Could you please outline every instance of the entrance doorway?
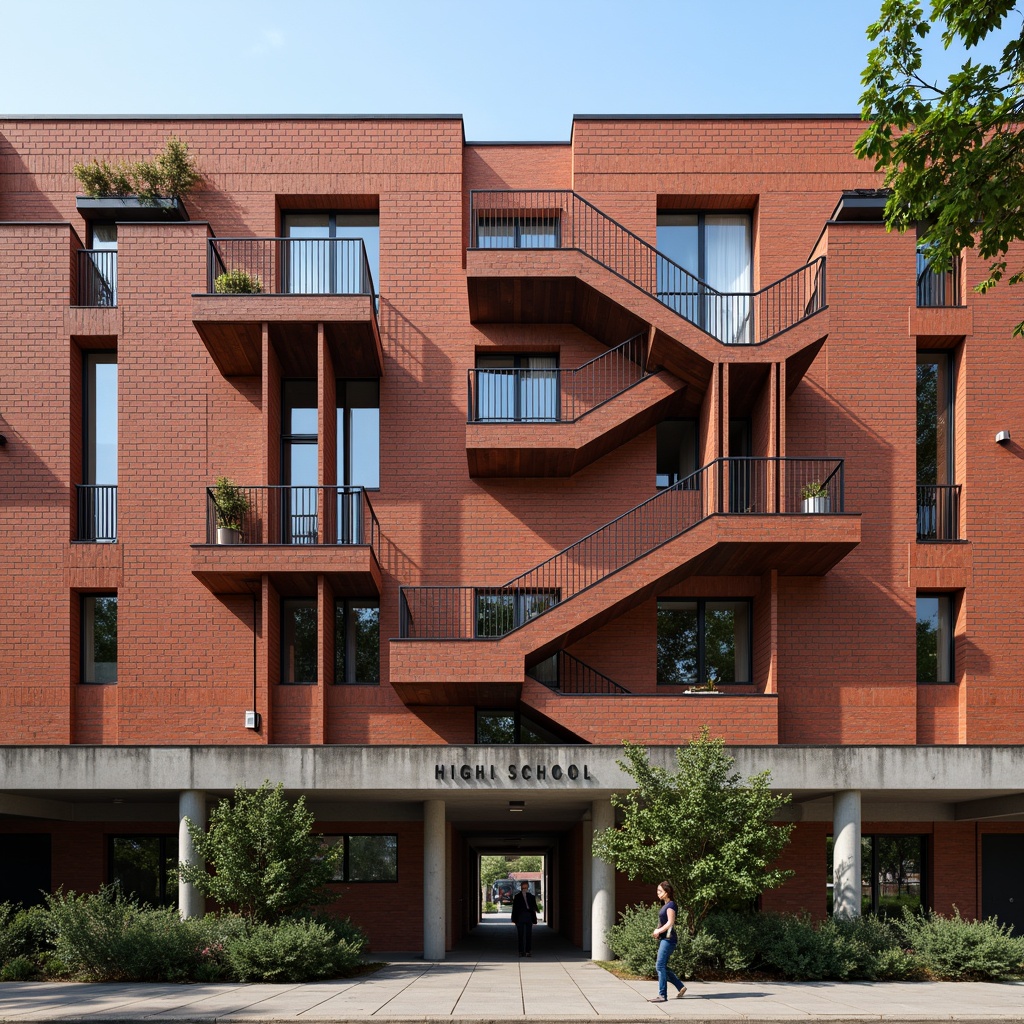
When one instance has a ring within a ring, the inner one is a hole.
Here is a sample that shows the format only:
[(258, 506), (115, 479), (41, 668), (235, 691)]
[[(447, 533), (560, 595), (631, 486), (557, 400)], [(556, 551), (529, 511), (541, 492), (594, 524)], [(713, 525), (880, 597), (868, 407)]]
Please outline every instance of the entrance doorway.
[(982, 918), (996, 917), (1002, 925), (1012, 925), (1016, 935), (1024, 935), (1024, 883), (1021, 872), (1021, 866), (1024, 862), (1024, 835), (1004, 834), (983, 834), (982, 839)]

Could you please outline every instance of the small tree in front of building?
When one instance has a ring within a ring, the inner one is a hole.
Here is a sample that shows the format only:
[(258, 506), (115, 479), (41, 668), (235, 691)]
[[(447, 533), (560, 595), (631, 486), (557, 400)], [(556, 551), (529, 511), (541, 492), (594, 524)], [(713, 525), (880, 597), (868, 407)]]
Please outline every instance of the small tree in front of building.
[(773, 822), (778, 811), (789, 802), (789, 796), (771, 794), (769, 770), (744, 780), (737, 774), (721, 739), (709, 739), (707, 728), (686, 747), (676, 748), (677, 770), (672, 772), (651, 764), (645, 747), (625, 742), (625, 759), (617, 763), (635, 780), (636, 788), (611, 798), (614, 806), (622, 812), (622, 824), (593, 835), (593, 852), (630, 877), (654, 885), (666, 879), (673, 884), (680, 922), (693, 936), (707, 916), (716, 907), (746, 905), (767, 889), (779, 887), (793, 873), (773, 866), (788, 842), (793, 825)]
[(197, 852), (206, 861), (207, 869), (183, 863), (179, 866), (180, 877), (224, 908), (232, 908), (251, 921), (268, 922), (307, 913), (335, 897), (325, 886), (332, 877), (342, 853), (341, 845), (326, 845), (313, 831), (314, 817), (301, 797), (293, 804), (285, 797), (282, 783), (274, 787), (267, 781), (255, 792), (239, 787), (231, 800), (223, 799), (211, 813), (207, 831), (188, 819), (187, 828)]

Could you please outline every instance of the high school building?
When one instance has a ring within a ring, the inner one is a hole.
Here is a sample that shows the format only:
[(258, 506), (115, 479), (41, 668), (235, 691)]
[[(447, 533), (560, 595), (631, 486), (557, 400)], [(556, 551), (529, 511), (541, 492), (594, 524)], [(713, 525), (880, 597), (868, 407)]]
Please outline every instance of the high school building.
[[(478, 922), (480, 853), (544, 853), (547, 920), (597, 958), (616, 909), (654, 895), (590, 856), (590, 835), (614, 820), (609, 796), (630, 783), (616, 763), (624, 738), (645, 743), (659, 765), (705, 726), (726, 741), (744, 774), (771, 768), (774, 788), (793, 794), (792, 881), (763, 897), (764, 909), (886, 913), (903, 904), (1024, 923), (1024, 629), (1024, 430), (1016, 290), (973, 293), (985, 267), (971, 252), (948, 273), (936, 273), (914, 235), (886, 232), (879, 176), (851, 154), (862, 125), (853, 117), (575, 118), (569, 143), (466, 144), (460, 117), (0, 120), (0, 901), (117, 881), (146, 899), (202, 909), (168, 870), (193, 855), (180, 824), (237, 787), (279, 782), (308, 801), (323, 832), (346, 849), (336, 882), (340, 909), (366, 927), (375, 951), (418, 949), (439, 959)], [(185, 141), (204, 178), (182, 201), (82, 197), (73, 164), (155, 156), (171, 135)]]

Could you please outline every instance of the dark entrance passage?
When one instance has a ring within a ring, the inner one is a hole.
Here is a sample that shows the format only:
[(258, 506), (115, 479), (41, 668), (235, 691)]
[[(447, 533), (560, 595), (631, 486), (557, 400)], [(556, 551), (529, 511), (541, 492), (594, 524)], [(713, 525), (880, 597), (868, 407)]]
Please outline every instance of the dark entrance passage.
[(29, 906), (44, 902), (44, 894), (51, 892), (51, 836), (47, 834), (13, 834), (0, 836), (0, 903), (7, 902)]
[(1000, 923), (1012, 925), (1016, 936), (1024, 936), (1024, 835), (1005, 835), (987, 834), (982, 836), (982, 918), (996, 917)]
[[(507, 917), (503, 920), (486, 920), (471, 929), (453, 950), (450, 959), (469, 960), (480, 962), (518, 962), (516, 930)], [(532, 962), (586, 960), (588, 956), (577, 946), (545, 924), (541, 923), (533, 928), (532, 951)]]

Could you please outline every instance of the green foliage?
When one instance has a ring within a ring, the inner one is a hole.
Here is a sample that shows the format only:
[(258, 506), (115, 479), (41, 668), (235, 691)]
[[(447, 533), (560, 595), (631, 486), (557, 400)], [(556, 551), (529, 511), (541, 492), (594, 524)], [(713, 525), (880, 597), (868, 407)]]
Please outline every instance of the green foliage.
[(824, 498), (828, 497), (828, 487), (820, 481), (815, 480), (804, 485), (801, 492), (802, 498), (806, 500)]
[(352, 972), (359, 962), (362, 947), (359, 942), (340, 939), (325, 924), (308, 920), (286, 920), (274, 925), (256, 923), (230, 940), (226, 947), (226, 953), (234, 978), (244, 982), (300, 982), (340, 976)]
[(188, 830), (198, 853), (216, 873), (210, 874), (194, 865), (180, 864), (180, 876), (223, 908), (236, 908), (247, 920), (269, 922), (300, 914), (335, 898), (326, 886), (343, 851), (340, 846), (325, 846), (312, 831), (314, 819), (302, 796), (293, 805), (285, 797), (282, 784), (272, 788), (268, 780), (256, 792), (237, 788), (232, 801), (222, 800), (211, 813), (207, 832), (189, 820)]
[(0, 968), (16, 960), (24, 959), (35, 965), (44, 954), (49, 946), (50, 918), (45, 906), (34, 906), (22, 909), (9, 903), (0, 904)]
[[(1024, 237), (1024, 42), (1016, 0), (932, 0), (927, 16), (920, 0), (883, 0), (878, 20), (867, 29), (873, 45), (863, 74), (862, 117), (870, 123), (854, 147), (858, 156), (873, 161), (892, 191), (885, 212), (887, 226), (901, 231), (922, 224), (921, 244), (927, 247), (929, 263), (936, 271), (947, 271), (963, 250), (977, 247), (981, 257), (989, 261), (988, 277), (976, 287), (980, 293), (1000, 282), (1007, 270), (1007, 247)], [(1003, 44), (996, 63), (967, 61), (943, 83), (928, 79), (921, 43), (938, 26), (945, 48), (958, 39), (970, 51), (983, 44)], [(1010, 272), (1009, 284), (1024, 280), (1024, 267)], [(1024, 321), (1013, 332), (1024, 333)]]
[(218, 275), (214, 283), (214, 291), (218, 294), (262, 294), (263, 288), (259, 277), (250, 274), (243, 270), (231, 270)]
[(31, 980), (37, 973), (36, 965), (31, 958), (24, 956), (18, 956), (0, 965), (0, 981), (9, 982)]
[(218, 528), (241, 530), (245, 517), (249, 510), (250, 503), (245, 492), (226, 477), (221, 476), (217, 479), (214, 490), (214, 502), (216, 513), (216, 519)]
[(903, 917), (895, 924), (906, 945), (912, 948), (921, 967), (933, 979), (953, 981), (1001, 981), (1024, 976), (1024, 937), (1013, 937), (1011, 928), (992, 919), (984, 921), (971, 921), (961, 918), (958, 911), (949, 919), (936, 914), (916, 915), (904, 910)]
[(74, 172), (88, 197), (136, 196), (146, 205), (155, 205), (158, 198), (165, 197), (182, 198), (198, 185), (202, 177), (189, 153), (187, 143), (172, 136), (167, 139), (163, 152), (150, 161), (121, 162), (111, 165), (104, 161), (93, 161), (88, 164), (75, 163)]
[(627, 742), (624, 746), (626, 760), (618, 763), (635, 780), (636, 788), (612, 798), (613, 804), (623, 812), (623, 825), (594, 834), (593, 853), (612, 863), (629, 877), (654, 885), (663, 879), (673, 883), (680, 919), (694, 936), (703, 920), (715, 907), (738, 907), (750, 902), (766, 889), (780, 886), (792, 873), (772, 866), (788, 842), (793, 825), (775, 825), (772, 818), (790, 799), (769, 792), (770, 773), (766, 771), (744, 781), (732, 771), (733, 759), (725, 753), (722, 739), (710, 740), (705, 728), (700, 737), (676, 751), (677, 770), (673, 773), (651, 765), (645, 748)]

